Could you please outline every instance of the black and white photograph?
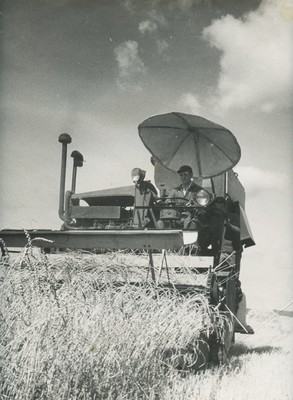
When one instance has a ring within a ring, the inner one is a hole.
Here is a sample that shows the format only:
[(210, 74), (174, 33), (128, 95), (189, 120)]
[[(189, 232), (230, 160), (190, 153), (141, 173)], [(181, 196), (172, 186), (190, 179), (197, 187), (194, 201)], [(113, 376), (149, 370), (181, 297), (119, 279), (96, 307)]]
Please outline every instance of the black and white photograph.
[(2, 0), (0, 7), (1, 104), (0, 149), (0, 400), (289, 400), (293, 398), (293, 209), (293, 139), (293, 0)]

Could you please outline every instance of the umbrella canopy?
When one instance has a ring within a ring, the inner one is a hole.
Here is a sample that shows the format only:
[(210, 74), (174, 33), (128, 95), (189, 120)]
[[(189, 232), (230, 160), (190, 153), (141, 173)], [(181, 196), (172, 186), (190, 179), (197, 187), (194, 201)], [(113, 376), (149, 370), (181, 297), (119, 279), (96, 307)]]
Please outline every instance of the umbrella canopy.
[(155, 158), (160, 163), (171, 170), (177, 171), (181, 165), (188, 165), (192, 167), (194, 176), (202, 178), (207, 178), (219, 175), (235, 166), (239, 161), (241, 154), (241, 149), (234, 135), (227, 129), (221, 126), (201, 117), (177, 112), (163, 114), (150, 117), (141, 123), (138, 127), (139, 135), (145, 146)]

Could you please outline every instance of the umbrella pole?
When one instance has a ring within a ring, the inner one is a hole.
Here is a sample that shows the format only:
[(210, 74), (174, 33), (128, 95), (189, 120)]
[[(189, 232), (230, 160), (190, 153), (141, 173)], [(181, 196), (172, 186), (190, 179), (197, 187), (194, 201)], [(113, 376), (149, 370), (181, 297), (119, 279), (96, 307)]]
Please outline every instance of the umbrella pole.
[(228, 193), (228, 172), (225, 172), (224, 179), (224, 190), (225, 198)]

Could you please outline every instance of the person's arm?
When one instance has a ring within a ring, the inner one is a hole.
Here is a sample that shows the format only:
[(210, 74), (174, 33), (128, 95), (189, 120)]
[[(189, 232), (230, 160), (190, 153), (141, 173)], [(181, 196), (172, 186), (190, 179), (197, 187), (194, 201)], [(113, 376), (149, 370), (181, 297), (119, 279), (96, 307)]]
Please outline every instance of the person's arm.
[(171, 189), (171, 190), (167, 192), (167, 196), (165, 197), (167, 197), (170, 198), (168, 197), (173, 198), (178, 197), (178, 189), (176, 188), (175, 188)]
[(174, 188), (172, 189), (171, 190), (167, 192), (166, 196), (167, 200), (166, 198), (165, 203), (171, 203), (172, 200), (171, 199), (175, 198), (177, 194), (177, 189)]
[(155, 197), (157, 197), (158, 193), (156, 188), (155, 187), (150, 181), (146, 181), (146, 182), (148, 189), (152, 192)]
[(227, 226), (232, 230), (230, 231), (235, 232), (239, 233), (240, 231), (240, 219), (238, 215), (236, 214), (229, 214), (228, 219), (228, 221)]

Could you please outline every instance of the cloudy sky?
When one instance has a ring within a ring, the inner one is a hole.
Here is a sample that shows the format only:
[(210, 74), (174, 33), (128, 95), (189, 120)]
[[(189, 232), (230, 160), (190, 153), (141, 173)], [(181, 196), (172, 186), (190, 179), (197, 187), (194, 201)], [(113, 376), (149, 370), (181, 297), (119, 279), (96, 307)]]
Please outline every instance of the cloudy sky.
[[(69, 151), (78, 150), (83, 153), (86, 163), (78, 172), (77, 192), (131, 184), (130, 172), (133, 167), (141, 167), (147, 170), (147, 179), (153, 179), (148, 152), (140, 141), (137, 132), (137, 125), (149, 116), (174, 111), (199, 115), (227, 127), (237, 138), (242, 150), (241, 160), (235, 169), (246, 189), (248, 215), (257, 245), (245, 252), (243, 259), (243, 280), (251, 290), (251, 299), (256, 303), (259, 298), (279, 307), (291, 300), (290, 284), (292, 261), (293, 228), (292, 200), (292, 165), (293, 157), (292, 134), (292, 60), (292, 40), (293, 0), (25, 0), (6, 0), (1, 3), (1, 115), (0, 136), (1, 154), (0, 165), (1, 193), (0, 228), (59, 228), (58, 205), (61, 149), (58, 140), (59, 133), (66, 132), (73, 138)], [(67, 182), (70, 188), (70, 173)]]

